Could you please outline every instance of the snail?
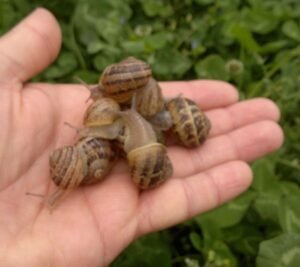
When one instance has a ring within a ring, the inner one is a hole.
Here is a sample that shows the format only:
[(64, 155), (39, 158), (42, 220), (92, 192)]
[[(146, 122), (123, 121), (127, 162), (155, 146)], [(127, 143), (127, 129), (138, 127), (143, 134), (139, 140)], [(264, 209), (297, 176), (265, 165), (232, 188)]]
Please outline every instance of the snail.
[(133, 109), (128, 110), (120, 113), (127, 132), (124, 139), (124, 150), (127, 154), (127, 158), (131, 171), (132, 181), (141, 189), (147, 189), (155, 187), (164, 182), (167, 178), (171, 176), (173, 172), (172, 164), (167, 154), (165, 146), (157, 142), (157, 137), (150, 123), (145, 120), (140, 114)]
[(172, 129), (183, 145), (187, 147), (195, 147), (200, 145), (206, 140), (208, 135), (211, 128), (211, 124), (205, 113), (203, 112), (195, 102), (187, 98), (181, 97), (177, 97), (167, 102), (167, 108), (169, 115), (164, 119), (169, 120), (170, 117), (172, 121)]
[(137, 59), (133, 57), (129, 57), (119, 62), (111, 65), (110, 65), (104, 69), (99, 81), (99, 85), (90, 89), (91, 91), (91, 98), (95, 100), (99, 98), (99, 96), (107, 96), (113, 99), (119, 103), (124, 103), (129, 102), (134, 92), (144, 87), (148, 82), (152, 74), (151, 68), (147, 63)]
[(107, 139), (111, 140), (116, 138), (118, 136), (121, 125), (119, 119), (118, 111), (119, 113), (120, 107), (118, 103), (112, 99), (107, 97), (102, 97), (97, 100), (91, 104), (88, 108), (85, 113), (83, 122), (84, 126), (82, 129), (77, 129), (78, 133), (81, 138), (90, 136), (91, 137), (95, 137)]
[(57, 186), (59, 188), (49, 197), (48, 202), (49, 207), (53, 208), (56, 204), (65, 194), (79, 186), (97, 183), (102, 180), (112, 167), (115, 158), (115, 154), (111, 148), (108, 141), (97, 138), (88, 137), (81, 140), (74, 146), (68, 146), (57, 149), (52, 152), (49, 159), (50, 167), (50, 174), (53, 181)]

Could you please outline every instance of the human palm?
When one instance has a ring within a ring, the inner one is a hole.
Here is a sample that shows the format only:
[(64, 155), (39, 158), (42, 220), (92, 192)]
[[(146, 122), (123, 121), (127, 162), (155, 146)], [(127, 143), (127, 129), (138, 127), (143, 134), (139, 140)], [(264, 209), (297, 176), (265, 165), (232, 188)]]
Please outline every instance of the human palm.
[[(219, 205), (243, 192), (251, 182), (251, 172), (247, 163), (276, 149), (281, 145), (283, 139), (281, 130), (276, 123), (279, 118), (278, 108), (270, 101), (265, 99), (256, 99), (238, 102), (237, 91), (227, 83), (212, 81), (173, 82), (161, 83), (165, 96), (173, 96), (181, 93), (197, 102), (206, 112), (212, 123), (212, 128), (208, 141), (197, 150), (170, 146), (168, 153), (174, 166), (174, 175), (160, 187), (149, 191), (139, 192), (130, 179), (128, 168), (126, 162), (119, 162), (105, 180), (97, 185), (82, 187), (74, 190), (50, 213), (44, 203), (44, 199), (26, 195), (26, 191), (48, 196), (56, 190), (50, 178), (48, 158), (51, 151), (64, 145), (73, 144), (76, 132), (64, 125), (64, 121), (80, 127), (87, 104), (88, 91), (81, 85), (60, 85), (36, 83), (30, 84), (23, 83), (48, 65), (55, 57), (59, 50), (60, 36), (58, 26), (53, 18), (47, 11), (40, 9), (0, 39), (0, 57), (2, 64), (0, 68), (0, 119), (1, 123), (0, 142), (0, 262), (7, 266), (54, 266), (104, 266), (110, 263), (128, 244), (141, 235), (168, 227)], [(28, 41), (18, 42), (26, 35)]]

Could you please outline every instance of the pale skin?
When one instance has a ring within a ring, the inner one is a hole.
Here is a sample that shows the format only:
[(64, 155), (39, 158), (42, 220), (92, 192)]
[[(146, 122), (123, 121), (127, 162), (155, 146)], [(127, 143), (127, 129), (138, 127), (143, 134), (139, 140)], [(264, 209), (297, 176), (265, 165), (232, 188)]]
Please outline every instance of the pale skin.
[(50, 213), (41, 198), (26, 195), (27, 191), (47, 195), (51, 194), (55, 189), (49, 175), (49, 155), (54, 149), (74, 142), (77, 133), (63, 124), (67, 121), (73, 125), (81, 126), (84, 111), (89, 103), (85, 102), (89, 94), (84, 86), (40, 83), (36, 84), (26, 83), (29, 79), (52, 63), (59, 52), (61, 41), (60, 29), (54, 17), (45, 9), (38, 9), (0, 39), (0, 229), (0, 266), (13, 267), (23, 266), (92, 267), (106, 266), (111, 262), (135, 239), (145, 234), (167, 228), (220, 205), (244, 192), (251, 184), (252, 174), (248, 163), (280, 148), (283, 141), (283, 132), (277, 123), (280, 115), (277, 106), (269, 100), (263, 98), (239, 101), (237, 90), (226, 82), (216, 81), (167, 82), (161, 84), (164, 95), (172, 97), (181, 93), (197, 102), (206, 112), (212, 123), (212, 130), (206, 143), (200, 149), (169, 148), (168, 152), (174, 167), (174, 175), (157, 189), (140, 193), (130, 180), (127, 164), (119, 162), (105, 181), (97, 185), (74, 190)]

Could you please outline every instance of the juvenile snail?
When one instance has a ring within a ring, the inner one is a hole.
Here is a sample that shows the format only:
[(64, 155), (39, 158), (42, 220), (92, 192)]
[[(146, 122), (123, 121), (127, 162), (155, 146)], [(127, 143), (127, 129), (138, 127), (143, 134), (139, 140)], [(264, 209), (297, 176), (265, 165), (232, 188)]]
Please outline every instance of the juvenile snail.
[(203, 111), (199, 107), (195, 102), (187, 98), (181, 97), (177, 97), (167, 102), (167, 110), (169, 111), (173, 126), (173, 130), (183, 145), (187, 147), (195, 147), (202, 144), (206, 139), (208, 135), (211, 128), (211, 124), (209, 120)]
[(150, 67), (147, 63), (137, 59), (133, 57), (129, 57), (119, 62), (111, 65), (110, 65), (104, 69), (99, 81), (99, 85), (95, 88), (91, 88), (91, 96), (94, 100), (103, 95), (109, 97), (113, 99), (119, 103), (124, 103), (129, 102), (134, 92), (144, 87), (148, 82), (152, 74), (152, 71)]
[(112, 99), (107, 97), (102, 97), (91, 104), (85, 113), (83, 124), (84, 124), (84, 128), (78, 130), (79, 134), (81, 138), (89, 136), (94, 137), (102, 138), (111, 140), (116, 138), (118, 136), (121, 125), (120, 124), (118, 112), (120, 111), (120, 107), (118, 103)]
[(127, 133), (124, 142), (124, 149), (127, 154), (127, 159), (129, 163), (131, 170), (132, 179), (137, 186), (142, 189), (149, 189), (157, 186), (163, 182), (172, 175), (173, 171), (171, 162), (166, 152), (165, 146), (157, 142), (157, 137), (151, 125), (138, 113), (132, 109), (122, 112), (122, 118), (127, 128)]
[(92, 184), (101, 181), (110, 170), (115, 159), (115, 155), (108, 142), (108, 141), (96, 138), (89, 137), (79, 141), (75, 146), (68, 146), (57, 149), (53, 151), (49, 158), (50, 168), (50, 174), (53, 181), (58, 187), (56, 191), (49, 197), (48, 204), (50, 208), (53, 208), (59, 200), (69, 192), (79, 186), (83, 185)]

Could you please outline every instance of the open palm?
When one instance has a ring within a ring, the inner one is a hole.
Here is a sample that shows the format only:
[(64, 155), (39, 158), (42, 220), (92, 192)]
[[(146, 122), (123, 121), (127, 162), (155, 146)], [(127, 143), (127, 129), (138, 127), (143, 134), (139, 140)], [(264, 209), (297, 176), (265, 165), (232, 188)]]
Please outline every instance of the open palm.
[(57, 23), (49, 12), (39, 8), (37, 11), (0, 39), (0, 222), (0, 266), (106, 266), (132, 241), (143, 234), (168, 227), (221, 204), (246, 190), (251, 182), (251, 171), (247, 163), (276, 149), (281, 145), (283, 139), (281, 128), (275, 123), (279, 118), (279, 111), (271, 101), (264, 99), (256, 99), (239, 102), (237, 92), (231, 85), (222, 82), (212, 81), (173, 82), (161, 83), (164, 95), (171, 96), (180, 93), (196, 101), (206, 112), (212, 123), (211, 133), (206, 143), (198, 149), (186, 149), (172, 146), (168, 150), (174, 169), (174, 176), (157, 189), (141, 192), (131, 182), (127, 165), (123, 162), (118, 163), (107, 178), (102, 183), (77, 189), (68, 195), (52, 213), (44, 206), (43, 199), (27, 196), (26, 191), (48, 195), (56, 189), (49, 176), (49, 153), (55, 149), (74, 142), (75, 132), (64, 125), (66, 121), (74, 125), (81, 125), (83, 114), (87, 106), (85, 102), (89, 92), (81, 85), (23, 84), (31, 77), (43, 69), (54, 60), (59, 50), (60, 42), (60, 33)]

